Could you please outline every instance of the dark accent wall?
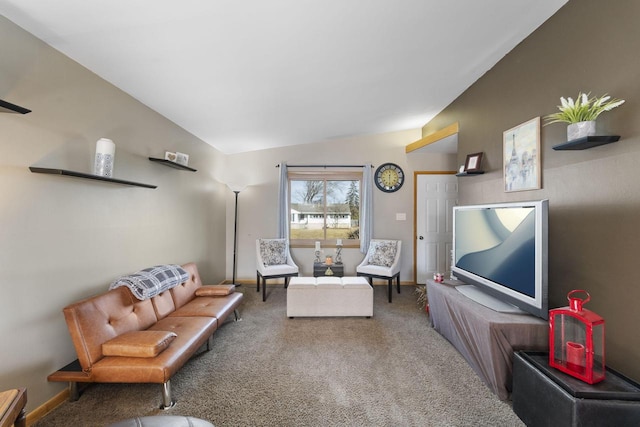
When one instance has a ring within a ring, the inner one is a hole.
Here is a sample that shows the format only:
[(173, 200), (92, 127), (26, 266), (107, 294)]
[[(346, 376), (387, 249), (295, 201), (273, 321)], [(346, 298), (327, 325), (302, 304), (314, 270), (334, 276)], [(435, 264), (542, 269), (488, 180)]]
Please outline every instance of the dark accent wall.
[[(593, 298), (585, 307), (603, 316), (606, 321), (606, 364), (640, 381), (640, 335), (637, 331), (640, 314), (640, 181), (637, 177), (640, 163), (640, 29), (640, 2), (633, 0), (606, 2), (598, 0), (571, 0), (560, 10), (424, 127), (424, 135), (455, 122), (460, 122), (458, 164), (463, 164), (466, 154), (483, 151), (486, 175), (460, 179), (460, 204), (468, 204), (549, 198), (550, 208), (549, 277), (550, 307), (567, 306), (566, 294), (573, 289), (586, 289)], [(533, 118), (555, 112), (561, 96), (576, 96), (580, 90), (599, 95), (606, 93), (627, 100), (624, 105), (599, 117), (597, 125), (599, 134), (621, 134), (619, 142), (582, 151), (555, 151), (551, 147), (566, 140), (566, 126), (558, 123), (541, 128), (542, 190), (507, 193), (503, 192), (502, 136), (504, 131)]]

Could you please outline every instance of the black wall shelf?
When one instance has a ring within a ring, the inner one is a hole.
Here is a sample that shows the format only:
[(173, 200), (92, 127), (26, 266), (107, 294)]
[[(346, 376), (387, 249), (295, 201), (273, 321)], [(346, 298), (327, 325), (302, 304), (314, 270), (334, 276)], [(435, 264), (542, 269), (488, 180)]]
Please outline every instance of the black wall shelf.
[(484, 171), (467, 171), (469, 172), (465, 172), (457, 173), (456, 176), (458, 177), (462, 177), (479, 175), (484, 174)]
[(26, 114), (32, 111), (30, 110), (20, 106), (1, 100), (0, 98), (0, 112), (7, 113), (15, 113)]
[(35, 167), (31, 166), (30, 169), (32, 173), (40, 173), (74, 177), (95, 180), (116, 184), (149, 188), (154, 189), (158, 186), (118, 179), (100, 176), (79, 172), (61, 169), (49, 168)]
[(178, 169), (183, 170), (194, 172), (198, 171), (197, 170), (180, 164), (169, 160), (159, 158), (149, 157), (150, 161), (166, 165), (167, 166)]
[(592, 148), (594, 147), (611, 143), (618, 141), (621, 137), (618, 135), (606, 135), (602, 136), (589, 136), (569, 141), (551, 147), (555, 150), (582, 150)]

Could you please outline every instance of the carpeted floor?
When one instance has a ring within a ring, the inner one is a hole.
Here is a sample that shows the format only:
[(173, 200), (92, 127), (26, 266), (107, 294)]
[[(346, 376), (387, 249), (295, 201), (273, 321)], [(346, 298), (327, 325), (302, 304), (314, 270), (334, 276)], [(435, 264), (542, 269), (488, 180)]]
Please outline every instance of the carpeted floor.
[(64, 403), (38, 422), (35, 426), (103, 426), (116, 421), (137, 416), (160, 415), (188, 415), (211, 421), (216, 427), (235, 426), (524, 426), (507, 402), (500, 401), (482, 382), (456, 350), (428, 325), (428, 317), (417, 306), (414, 286), (404, 286), (399, 296), (394, 290), (393, 303), (387, 303), (386, 286), (375, 286), (374, 318), (286, 318), (286, 291), (280, 286), (268, 286), (269, 297), (265, 303), (252, 285), (237, 288), (246, 295), (241, 309), (242, 322), (227, 321), (215, 334), (213, 350), (201, 352), (189, 361), (172, 380), (172, 393), (178, 405), (166, 411), (158, 410), (161, 399), (161, 386), (141, 384), (95, 384), (87, 388), (78, 401)]

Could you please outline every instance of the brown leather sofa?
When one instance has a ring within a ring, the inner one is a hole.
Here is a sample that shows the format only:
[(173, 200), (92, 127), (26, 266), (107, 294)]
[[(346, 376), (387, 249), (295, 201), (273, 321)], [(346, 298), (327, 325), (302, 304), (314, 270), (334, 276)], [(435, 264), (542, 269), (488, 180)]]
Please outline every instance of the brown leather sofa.
[(189, 263), (182, 266), (189, 274), (189, 280), (165, 292), (146, 300), (138, 300), (127, 287), (119, 287), (72, 304), (62, 309), (79, 359), (49, 376), (47, 380), (69, 382), (70, 400), (79, 399), (78, 383), (102, 382), (107, 383), (162, 383), (162, 409), (175, 405), (171, 397), (170, 379), (205, 343), (210, 351), (214, 332), (232, 312), (238, 320), (237, 311), (244, 294), (236, 292), (233, 285), (203, 286), (196, 265)]

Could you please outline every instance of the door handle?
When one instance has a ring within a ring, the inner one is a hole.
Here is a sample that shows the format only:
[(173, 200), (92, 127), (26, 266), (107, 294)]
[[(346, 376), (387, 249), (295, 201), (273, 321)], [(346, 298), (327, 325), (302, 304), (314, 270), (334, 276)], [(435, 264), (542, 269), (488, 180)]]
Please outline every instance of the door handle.
[(419, 240), (423, 240), (425, 238), (423, 236), (419, 236)]

